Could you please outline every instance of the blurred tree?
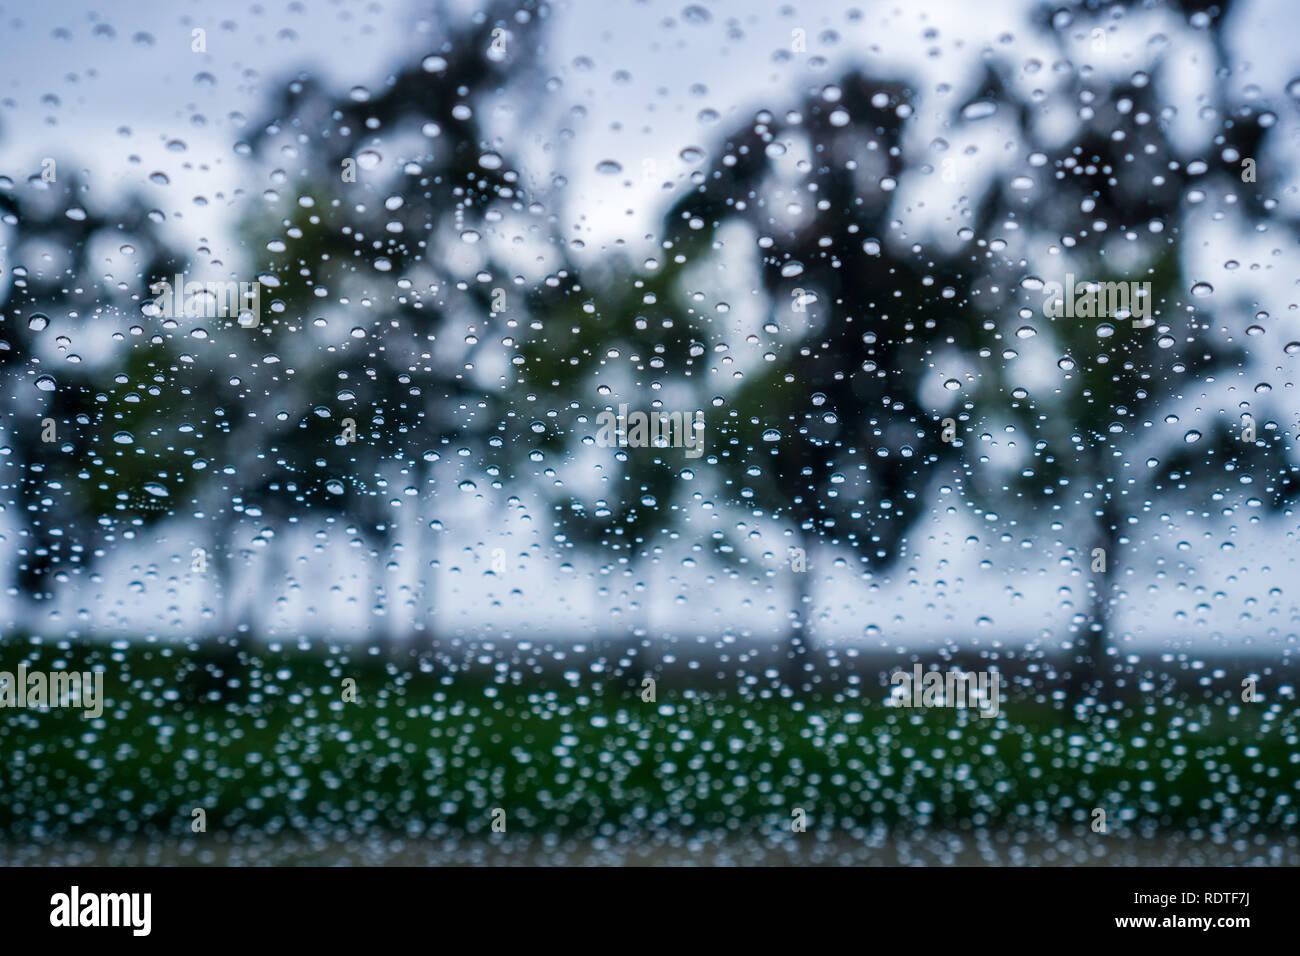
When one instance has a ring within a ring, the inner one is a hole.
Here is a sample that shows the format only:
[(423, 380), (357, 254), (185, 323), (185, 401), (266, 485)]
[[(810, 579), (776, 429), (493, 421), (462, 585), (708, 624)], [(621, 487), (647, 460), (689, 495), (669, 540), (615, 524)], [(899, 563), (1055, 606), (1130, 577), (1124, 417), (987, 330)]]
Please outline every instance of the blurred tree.
[[(663, 549), (662, 543), (686, 518), (675, 500), (683, 486), (682, 475), (693, 463), (678, 449), (597, 446), (601, 413), (616, 414), (621, 404), (641, 413), (682, 411), (678, 398), (693, 406), (704, 352), (699, 324), (677, 312), (677, 290), (685, 262), (674, 257), (641, 274), (620, 254), (609, 254), (583, 267), (566, 257), (553, 282), (542, 286), (529, 302), (533, 321), (521, 346), (512, 446), (518, 472), (534, 481), (551, 509), (559, 547), (606, 551), (611, 560), (599, 573), (609, 579), (615, 567), (641, 578), (628, 592), (649, 591), (641, 615), (632, 615), (628, 626), (644, 636), (649, 606), (657, 597), (644, 583)], [(615, 586), (612, 582), (600, 589), (606, 598)]]
[[(7, 277), (0, 291), (0, 379), (6, 442), (1, 489), (16, 507), (20, 541), (15, 570), (19, 592), (38, 603), (52, 596), (55, 581), (92, 564), (106, 545), (129, 539), (194, 499), (204, 477), (187, 453), (215, 424), (200, 414), (177, 419), (176, 409), (188, 407), (218, 373), (181, 353), (167, 327), (140, 314), (152, 281), (182, 267), (161, 236), (162, 214), (129, 197), (112, 207), (92, 203), (85, 179), (78, 173), (47, 183), (38, 175), (0, 190), (0, 220), (10, 231), (0, 248)], [(74, 169), (67, 160), (53, 168)]]
[[(378, 548), (392, 542), (395, 524), (414, 508), (420, 515), (417, 544), (442, 523), (424, 511), (438, 462), (472, 465), (479, 474), (500, 474), (505, 442), (501, 437), (512, 337), (527, 315), (523, 276), (512, 273), (515, 245), (537, 241), (539, 211), (528, 198), (514, 158), (503, 155), (486, 122), (493, 96), (526, 104), (538, 88), (527, 84), (546, 10), (542, 4), (498, 3), (463, 20), (440, 4), (441, 44), (387, 79), (382, 90), (335, 96), (304, 75), (288, 82), (247, 146), (271, 166), (287, 155), (299, 169), (295, 175), (274, 167), (266, 203), (243, 224), (250, 269), (268, 286), (270, 314), (257, 329), (227, 328), (221, 342), (242, 374), (218, 399), (251, 409), (248, 415), (231, 416), (239, 444), (259, 450), (230, 481), (230, 492), (281, 525), (312, 513), (355, 523), (354, 545), (370, 550), (366, 566), (384, 567)], [(431, 550), (420, 549), (420, 581), (432, 600)], [(427, 628), (422, 609), (416, 607), (417, 631)]]
[[(378, 548), (391, 539), (401, 502), (423, 494), (438, 461), (465, 461), (481, 473), (502, 474), (492, 455), (510, 456), (503, 436), (513, 331), (526, 321), (525, 277), (512, 271), (521, 241), (536, 243), (548, 223), (485, 122), (494, 100), (510, 97), (521, 114), (541, 88), (530, 76), (548, 9), (544, 3), (502, 3), (462, 16), (440, 3), (433, 18), (444, 34), (434, 50), (387, 78), (381, 92), (335, 96), (304, 76), (288, 81), (272, 99), (271, 114), (235, 152), (265, 164), (271, 185), (242, 221), (246, 260), (221, 277), (261, 283), (261, 321), (250, 329), (229, 318), (199, 321), (140, 312), (158, 280), (206, 281), (223, 262), (192, 262), (168, 247), (161, 236), (162, 213), (130, 200), (114, 208), (96, 209), (79, 179), (53, 185), (34, 175), (21, 189), (0, 186), (0, 216), (12, 230), (0, 250), (12, 279), (2, 287), (4, 414), (10, 447), (5, 484), (21, 511), (19, 587), (42, 598), (61, 567), (87, 565), (109, 543), (185, 509), (209, 524), (222, 632), (250, 626), (280, 588), (285, 562), (273, 546), (250, 595), (235, 591), (235, 568), (255, 553), (234, 543), (241, 528), (254, 527), (252, 544), (264, 544), (311, 514), (346, 525), (350, 544), (369, 550), (368, 568), (383, 567)], [(84, 331), (108, 317), (134, 328), (115, 335), (109, 352), (82, 358), (51, 342), (67, 321)], [(122, 246), (130, 273), (97, 281), (99, 246)], [(41, 441), (44, 418), (54, 419), (58, 442)]]
[[(955, 457), (922, 390), (936, 343), (970, 344), (980, 324), (971, 300), (989, 268), (972, 264), (969, 253), (931, 250), (890, 238), (893, 188), (908, 171), (901, 135), (911, 95), (902, 85), (852, 72), (832, 85), (836, 96), (811, 95), (780, 119), (767, 110), (720, 142), (711, 165), (669, 209), (660, 234), (665, 265), (623, 282), (621, 294), (607, 291), (567, 340), (548, 331), (534, 347), (549, 347), (550, 361), (524, 366), (539, 380), (550, 379), (559, 394), (572, 394), (613, 349), (656, 358), (650, 378), (631, 381), (632, 389), (673, 392), (663, 381), (676, 376), (705, 415), (708, 452), (701, 471), (729, 504), (784, 522), (787, 543), (804, 565), (816, 569), (820, 543), (851, 548), (868, 570), (884, 567), (896, 558), (905, 533), (923, 509), (922, 493), (938, 466)], [(719, 271), (740, 271), (755, 256), (766, 303), (761, 336), (747, 337), (768, 353), (751, 362), (726, 321), (699, 312), (699, 279), (686, 271), (713, 263)], [(603, 534), (637, 516), (639, 541), (675, 515), (668, 503), (680, 457), (646, 452), (623, 455), (621, 506), (605, 503)], [(788, 553), (776, 556), (793, 592), (785, 680), (800, 686), (815, 674), (808, 659), (808, 574), (797, 571)], [(646, 494), (656, 506), (636, 512), (635, 501)]]
[[(986, 236), (1023, 254), (1018, 312), (990, 328), (983, 359), (968, 358), (978, 374), (962, 432), (982, 433), (980, 442), (961, 442), (970, 493), (987, 507), (1007, 507), (1033, 521), (1052, 521), (1058, 530), (1080, 526), (1071, 510), (1080, 511), (1092, 532), (1065, 538), (1089, 592), (1088, 604), (1074, 613), (1075, 661), (1069, 667), (1068, 691), (1076, 701), (1098, 677), (1115, 639), (1113, 619), (1120, 578), (1155, 556), (1135, 557), (1131, 530), (1152, 507), (1166, 508), (1181, 500), (1189, 517), (1206, 511), (1211, 494), (1247, 484), (1262, 502), (1277, 508), (1293, 498), (1298, 485), (1278, 423), (1263, 416), (1251, 435), (1241, 417), (1249, 400), (1233, 413), (1223, 408), (1197, 430), (1188, 416), (1210, 417), (1201, 406), (1228, 399), (1230, 389), (1212, 383), (1241, 376), (1249, 356), (1242, 346), (1252, 307), (1243, 301), (1228, 309), (1192, 271), (1190, 241), (1209, 218), (1230, 209), (1248, 210), (1255, 230), (1267, 223), (1268, 178), (1245, 183), (1240, 159), (1260, 155), (1267, 130), (1263, 107), (1231, 102), (1226, 69), (1215, 73), (1217, 125), (1203, 124), (1204, 138), (1191, 145), (1174, 137), (1167, 108), (1170, 71), (1157, 59), (1140, 71), (1125, 63), (1122, 74), (1099, 68), (1066, 73), (1048, 102), (1066, 109), (1080, 103), (1079, 120), (1064, 136), (1032, 118), (1045, 111), (1043, 91), (1025, 92), (1014, 81), (1018, 63), (993, 64), (979, 97), (1018, 117), (1014, 153), (1021, 160), (1007, 175), (1033, 181), (1032, 189), (1000, 189), (994, 218), (1002, 231)], [(1058, 356), (1059, 378), (1047, 386), (1035, 385), (1023, 358), (1000, 354), (1002, 344), (1032, 337), (1038, 354)], [(1113, 282), (1131, 289), (1149, 283), (1149, 318), (1113, 311), (1105, 293)], [(1068, 273), (1084, 288), (1062, 292), (1076, 301), (1068, 316), (1044, 301), (1055, 296)], [(990, 461), (990, 436), (1012, 434), (1001, 462)], [(1067, 58), (1066, 30), (1049, 27)], [(1217, 15), (1210, 28), (1217, 36), (1225, 21)], [(1090, 21), (1071, 23), (1085, 35)]]

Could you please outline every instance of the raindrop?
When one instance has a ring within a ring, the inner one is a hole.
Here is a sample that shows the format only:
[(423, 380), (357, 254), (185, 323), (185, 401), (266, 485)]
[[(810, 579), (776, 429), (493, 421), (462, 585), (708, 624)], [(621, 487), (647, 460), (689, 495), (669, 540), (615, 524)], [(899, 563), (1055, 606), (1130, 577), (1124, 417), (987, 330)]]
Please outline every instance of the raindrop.
[(711, 13), (704, 6), (697, 4), (691, 4), (684, 8), (682, 12), (682, 17), (686, 22), (697, 25), (702, 25), (711, 22), (712, 18)]
[(968, 121), (973, 121), (983, 119), (994, 115), (997, 110), (997, 106), (996, 102), (989, 100), (980, 100), (971, 103), (964, 107), (961, 114), (963, 118)]

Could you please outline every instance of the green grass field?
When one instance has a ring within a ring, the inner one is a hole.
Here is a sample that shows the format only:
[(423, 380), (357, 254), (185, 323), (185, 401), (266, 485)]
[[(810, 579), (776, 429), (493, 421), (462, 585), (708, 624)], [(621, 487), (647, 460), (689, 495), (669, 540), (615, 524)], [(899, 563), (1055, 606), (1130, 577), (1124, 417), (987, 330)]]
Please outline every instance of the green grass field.
[[(312, 858), (313, 841), (437, 840), (446, 845), (513, 841), (540, 854), (557, 843), (601, 847), (634, 832), (670, 844), (742, 847), (791, 841), (796, 809), (807, 815), (807, 840), (854, 844), (880, 833), (1027, 833), (1047, 847), (1058, 834), (1077, 842), (1168, 837), (1211, 844), (1229, 834), (1294, 861), (1300, 762), (1296, 711), (1289, 701), (1242, 704), (1223, 699), (1116, 700), (1081, 720), (1027, 693), (1012, 693), (995, 720), (946, 709), (911, 711), (885, 707), (880, 690), (784, 696), (722, 685), (693, 690), (672, 674), (658, 680), (655, 703), (643, 702), (639, 681), (482, 663), (453, 674), (433, 663), (407, 668), (375, 657), (334, 652), (126, 643), (64, 647), (10, 639), (0, 644), (2, 669), (14, 670), (21, 656), (34, 668), (105, 666), (108, 703), (99, 721), (85, 721), (78, 710), (0, 710), (0, 834), (7, 857), (29, 859), (41, 848), (186, 842), (201, 857), (202, 846), (266, 845), (263, 855)], [(207, 813), (205, 834), (190, 830), (196, 807)], [(1090, 829), (1097, 807), (1107, 812), (1106, 834)], [(356, 680), (357, 702), (343, 702), (344, 679)], [(496, 809), (504, 810), (505, 834), (491, 829)]]

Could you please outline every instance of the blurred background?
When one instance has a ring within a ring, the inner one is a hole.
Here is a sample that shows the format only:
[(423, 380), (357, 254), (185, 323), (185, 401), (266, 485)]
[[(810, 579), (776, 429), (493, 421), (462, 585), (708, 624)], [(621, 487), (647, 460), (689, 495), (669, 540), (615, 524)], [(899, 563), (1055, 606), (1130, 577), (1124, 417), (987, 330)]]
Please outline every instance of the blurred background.
[[(1285, 2), (754, 4), (574, 3), (325, 3), (0, 6), (0, 669), (103, 669), (108, 705), (97, 720), (66, 709), (0, 711), (0, 860), (11, 863), (1297, 863), (1297, 428), (1300, 57), (1287, 48)], [(998, 673), (1000, 715), (889, 706), (889, 673), (915, 666)], [(703, 417), (702, 455), (677, 447), (607, 447), (598, 416), (619, 407)], [(260, 322), (243, 326), (200, 294), (177, 316), (151, 301), (179, 273), (186, 281), (258, 283)], [(1148, 288), (1150, 322), (1100, 306), (1090, 285), (1067, 315), (1048, 306), (1065, 279)]]

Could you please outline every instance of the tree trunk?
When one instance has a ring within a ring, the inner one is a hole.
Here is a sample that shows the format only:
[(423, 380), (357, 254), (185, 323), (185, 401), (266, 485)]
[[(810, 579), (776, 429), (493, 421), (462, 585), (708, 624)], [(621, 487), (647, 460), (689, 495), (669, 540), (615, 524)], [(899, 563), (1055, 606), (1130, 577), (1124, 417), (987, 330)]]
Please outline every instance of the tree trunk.
[(787, 567), (784, 572), (790, 576), (792, 599), (792, 616), (790, 621), (782, 672), (782, 681), (793, 690), (799, 690), (809, 682), (808, 665), (812, 662), (811, 643), (808, 621), (811, 602), (811, 589), (808, 576), (811, 572), (810, 542), (802, 536), (797, 536), (797, 546), (803, 554), (804, 571), (796, 571), (791, 555), (787, 554)]
[(1120, 517), (1112, 499), (1108, 495), (1099, 518), (1094, 548), (1104, 548), (1105, 558), (1104, 571), (1092, 571), (1094, 558), (1090, 549), (1088, 564), (1092, 582), (1089, 610), (1084, 631), (1076, 642), (1076, 652), (1078, 659), (1072, 667), (1069, 685), (1069, 697), (1073, 700), (1080, 699), (1090, 688), (1095, 691), (1099, 682), (1105, 679), (1106, 654), (1109, 644), (1114, 598), (1115, 568), (1118, 557), (1119, 522)]
[(235, 604), (237, 600), (235, 576), (237, 563), (233, 554), (235, 527), (235, 518), (228, 513), (219, 518), (213, 538), (213, 551), (211, 563), (213, 607), (218, 636), (234, 638)]
[[(373, 547), (363, 548), (362, 559), (365, 569), (363, 578), (362, 611), (366, 621), (367, 645), (377, 647), (382, 658), (390, 659), (394, 656), (396, 648), (391, 626), (391, 604), (388, 593), (382, 540), (376, 541)], [(383, 609), (383, 614), (376, 613), (377, 608)]]
[[(251, 609), (249, 617), (250, 629), (255, 633), (266, 633), (273, 625), (276, 612), (275, 603), (287, 572), (287, 568), (281, 550), (283, 543), (277, 534), (267, 542), (262, 562), (262, 571), (258, 585), (258, 603)], [(253, 620), (260, 615), (260, 621)]]
[(635, 580), (631, 586), (631, 600), (639, 603), (640, 607), (636, 616), (640, 623), (640, 627), (646, 638), (650, 638), (652, 634), (651, 630), (653, 622), (650, 600), (654, 583), (653, 577), (654, 571), (653, 557), (643, 559), (640, 570), (644, 571), (640, 576), (643, 580), (642, 597), (638, 602)]
[(416, 654), (426, 651), (431, 647), (433, 632), (431, 622), (435, 599), (432, 562), (434, 551), (433, 542), (434, 532), (418, 513), (410, 537), (416, 568), (416, 579), (413, 585), (412, 640)]

